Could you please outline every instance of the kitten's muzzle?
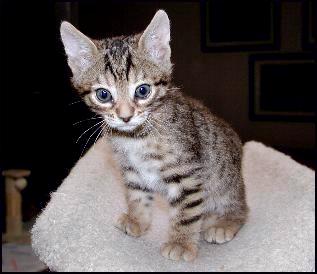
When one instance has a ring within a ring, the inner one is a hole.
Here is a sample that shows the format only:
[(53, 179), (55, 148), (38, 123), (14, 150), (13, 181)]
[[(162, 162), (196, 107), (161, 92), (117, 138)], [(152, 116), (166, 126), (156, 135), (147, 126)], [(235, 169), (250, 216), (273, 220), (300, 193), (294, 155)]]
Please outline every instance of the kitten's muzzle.
[(119, 118), (125, 122), (126, 123), (128, 123), (131, 119), (133, 116), (129, 116), (125, 117), (117, 117)]

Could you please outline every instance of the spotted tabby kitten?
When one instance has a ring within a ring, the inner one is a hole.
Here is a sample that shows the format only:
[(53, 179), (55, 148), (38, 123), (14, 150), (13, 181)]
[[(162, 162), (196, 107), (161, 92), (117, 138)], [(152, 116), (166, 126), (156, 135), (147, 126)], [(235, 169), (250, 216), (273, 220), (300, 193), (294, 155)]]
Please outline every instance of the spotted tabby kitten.
[(170, 225), (168, 242), (162, 247), (161, 252), (164, 257), (174, 260), (183, 259), (187, 261), (193, 260), (197, 255), (197, 246), (201, 231), (206, 242), (221, 244), (230, 241), (246, 221), (247, 211), (244, 186), (241, 170), (241, 142), (236, 133), (223, 121), (213, 115), (200, 103), (182, 94), (171, 82), (172, 66), (170, 44), (170, 26), (167, 14), (159, 9), (144, 33), (135, 35), (118, 37), (97, 41), (88, 38), (67, 22), (61, 24), (61, 36), (73, 75), (72, 82), (89, 107), (103, 118), (105, 127), (113, 132), (109, 137), (121, 165), (125, 180), (128, 208), (127, 213), (122, 215), (117, 225), (123, 232), (136, 237), (143, 235), (150, 227), (152, 216), (152, 207), (155, 193), (161, 194), (170, 203)]

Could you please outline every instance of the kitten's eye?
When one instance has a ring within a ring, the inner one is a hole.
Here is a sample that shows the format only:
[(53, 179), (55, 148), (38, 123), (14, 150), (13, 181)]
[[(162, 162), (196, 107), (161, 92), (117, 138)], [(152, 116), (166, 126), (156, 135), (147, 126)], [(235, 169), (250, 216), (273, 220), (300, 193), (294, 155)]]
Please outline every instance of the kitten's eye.
[(111, 93), (107, 90), (103, 88), (98, 88), (96, 91), (96, 96), (98, 100), (102, 103), (112, 102), (110, 101), (112, 101), (112, 97)]
[(140, 99), (144, 99), (148, 97), (151, 91), (151, 89), (150, 85), (146, 84), (141, 84), (143, 85), (138, 86), (135, 91), (135, 97), (139, 98)]

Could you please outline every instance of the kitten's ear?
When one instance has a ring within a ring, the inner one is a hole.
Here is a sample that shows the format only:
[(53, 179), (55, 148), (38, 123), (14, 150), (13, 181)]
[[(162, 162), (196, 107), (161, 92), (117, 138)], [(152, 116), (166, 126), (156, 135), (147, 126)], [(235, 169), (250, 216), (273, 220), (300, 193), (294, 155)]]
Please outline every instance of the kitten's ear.
[(71, 24), (65, 21), (63, 21), (60, 29), (62, 41), (64, 45), (65, 51), (68, 57), (68, 63), (73, 73), (74, 74), (79, 73), (91, 66), (94, 61), (94, 57), (96, 56), (98, 51), (96, 45), (86, 36), (78, 30)]
[(149, 58), (157, 64), (166, 66), (170, 67), (171, 65), (170, 59), (171, 53), (170, 44), (169, 46), (170, 38), (170, 24), (169, 19), (165, 11), (159, 9), (156, 13), (152, 20), (146, 29), (143, 33), (139, 41), (139, 49), (145, 52)]

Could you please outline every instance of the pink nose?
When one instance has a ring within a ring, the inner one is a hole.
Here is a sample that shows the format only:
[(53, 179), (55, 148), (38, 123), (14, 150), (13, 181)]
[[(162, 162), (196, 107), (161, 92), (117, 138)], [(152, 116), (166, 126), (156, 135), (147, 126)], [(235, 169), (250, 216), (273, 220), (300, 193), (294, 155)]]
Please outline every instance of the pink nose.
[(132, 116), (128, 116), (130, 117), (118, 117), (122, 120), (126, 123), (127, 123), (131, 120)]

